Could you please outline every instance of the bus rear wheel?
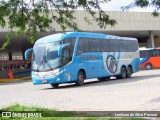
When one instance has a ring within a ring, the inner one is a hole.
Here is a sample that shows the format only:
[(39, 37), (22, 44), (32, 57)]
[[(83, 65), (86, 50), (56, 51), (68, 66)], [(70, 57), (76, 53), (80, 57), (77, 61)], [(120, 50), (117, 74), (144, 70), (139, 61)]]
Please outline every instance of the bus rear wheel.
[(131, 78), (132, 73), (132, 69), (130, 65), (127, 70), (127, 75), (126, 76), (127, 78)]
[(152, 64), (148, 63), (145, 65), (145, 69), (147, 70), (151, 70), (152, 68)]
[(78, 72), (78, 77), (76, 83), (77, 86), (80, 86), (84, 84), (84, 81), (85, 77), (83, 72), (81, 71)]
[(51, 84), (52, 88), (58, 88), (59, 86), (59, 84)]
[(122, 67), (121, 70), (121, 75), (116, 76), (117, 79), (125, 79), (127, 76), (127, 72), (125, 67)]

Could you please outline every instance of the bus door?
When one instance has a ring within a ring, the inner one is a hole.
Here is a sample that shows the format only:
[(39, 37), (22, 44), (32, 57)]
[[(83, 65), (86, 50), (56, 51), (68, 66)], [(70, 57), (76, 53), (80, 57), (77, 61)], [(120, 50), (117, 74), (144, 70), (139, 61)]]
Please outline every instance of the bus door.
[(64, 77), (62, 78), (66, 78), (62, 81), (65, 82), (69, 82), (75, 80), (76, 75), (75, 77), (74, 63), (73, 65), (72, 60), (72, 59), (70, 50), (66, 47), (67, 48), (63, 48), (62, 52), (61, 61), (62, 66), (64, 66), (64, 70), (63, 68), (64, 74), (63, 73)]

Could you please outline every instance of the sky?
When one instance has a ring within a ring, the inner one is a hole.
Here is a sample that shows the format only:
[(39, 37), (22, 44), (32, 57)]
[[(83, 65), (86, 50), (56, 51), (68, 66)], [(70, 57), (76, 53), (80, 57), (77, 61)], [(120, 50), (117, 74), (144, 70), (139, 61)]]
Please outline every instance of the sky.
[[(128, 5), (128, 4), (133, 2), (135, 0), (111, 0), (111, 1), (105, 4), (101, 4), (102, 9), (104, 10), (111, 11), (122, 11), (121, 7), (124, 6)], [(141, 9), (143, 8), (134, 7), (136, 8), (132, 8), (129, 10), (128, 11), (143, 12), (153, 12), (154, 9), (151, 7)]]

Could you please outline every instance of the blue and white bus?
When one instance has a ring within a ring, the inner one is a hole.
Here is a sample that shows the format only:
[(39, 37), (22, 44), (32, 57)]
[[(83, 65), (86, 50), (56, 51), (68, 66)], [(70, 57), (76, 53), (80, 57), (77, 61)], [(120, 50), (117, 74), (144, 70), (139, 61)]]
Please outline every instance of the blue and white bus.
[(98, 78), (98, 80), (104, 80), (108, 79), (113, 76), (117, 78), (117, 79), (121, 79), (130, 78), (132, 74), (140, 70), (140, 63), (138, 42), (136, 38), (121, 37), (104, 34), (84, 32), (68, 32), (62, 33), (55, 34), (41, 38), (35, 42), (33, 48), (28, 49), (25, 53), (25, 58), (28, 59), (28, 55), (32, 50), (32, 80), (33, 84), (51, 84), (52, 87), (57, 87), (63, 83), (69, 83), (74, 82), (78, 85), (83, 85), (85, 79)]

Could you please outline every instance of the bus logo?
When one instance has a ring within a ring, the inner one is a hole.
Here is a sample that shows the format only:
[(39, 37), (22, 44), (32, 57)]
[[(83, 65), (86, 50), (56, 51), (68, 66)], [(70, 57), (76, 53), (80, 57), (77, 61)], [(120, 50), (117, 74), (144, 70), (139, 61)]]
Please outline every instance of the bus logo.
[(112, 55), (108, 55), (106, 62), (108, 70), (109, 70), (109, 72), (113, 74), (116, 73), (117, 69), (117, 65), (116, 58)]

